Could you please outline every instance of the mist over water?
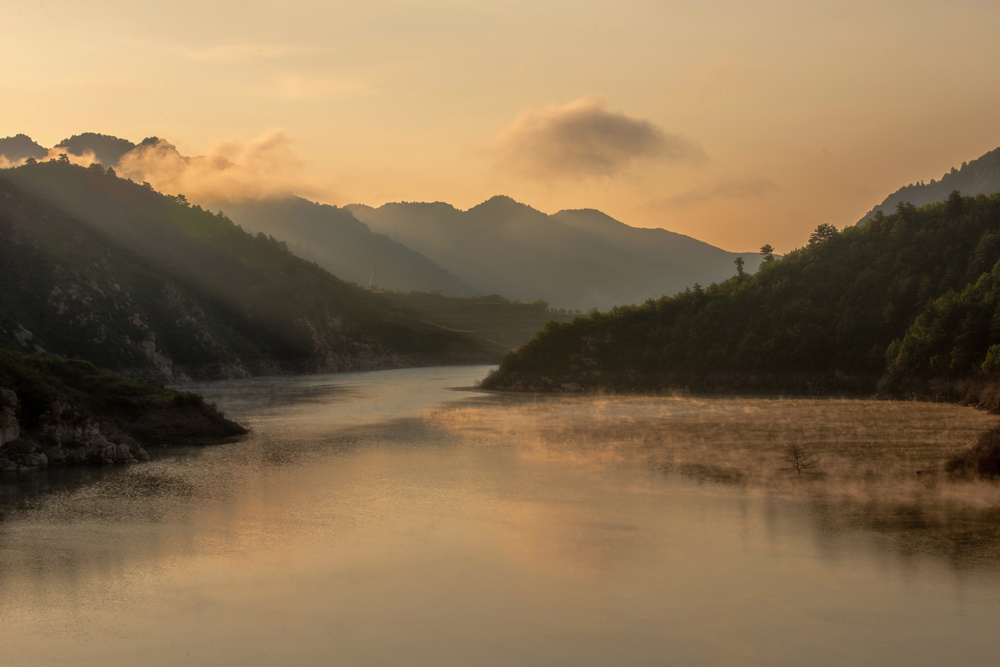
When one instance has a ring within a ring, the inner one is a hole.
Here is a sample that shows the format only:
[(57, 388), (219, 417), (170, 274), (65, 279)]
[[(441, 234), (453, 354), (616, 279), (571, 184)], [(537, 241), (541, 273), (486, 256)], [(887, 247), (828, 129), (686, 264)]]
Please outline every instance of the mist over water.
[[(464, 391), (485, 374), (485, 368), (440, 368), (211, 383), (192, 387), (253, 429), (248, 440), (218, 447), (163, 450), (147, 465), (53, 470), (4, 477), (0, 486), (0, 629), (5, 665), (262, 665), (397, 664), (401, 665), (812, 664), (993, 664), (1000, 641), (1000, 551), (997, 484), (950, 483), (926, 471), (998, 419), (960, 406), (872, 401), (513, 396)], [(789, 470), (784, 458), (791, 443), (810, 453), (816, 466), (802, 475)]]

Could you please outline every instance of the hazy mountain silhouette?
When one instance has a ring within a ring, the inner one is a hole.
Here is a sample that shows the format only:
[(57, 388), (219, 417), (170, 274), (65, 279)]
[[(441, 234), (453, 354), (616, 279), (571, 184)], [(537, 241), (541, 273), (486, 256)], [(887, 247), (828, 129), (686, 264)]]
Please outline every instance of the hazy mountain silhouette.
[(964, 196), (987, 195), (1000, 192), (1000, 147), (971, 162), (961, 164), (960, 169), (953, 168), (938, 180), (933, 179), (928, 183), (915, 183), (902, 187), (887, 197), (864, 216), (858, 224), (864, 223), (879, 211), (885, 215), (894, 214), (898, 203), (910, 203), (918, 207), (931, 203), (947, 200), (950, 193), (957, 190)]
[(614, 245), (651, 261), (669, 263), (672, 267), (684, 269), (689, 281), (686, 287), (696, 282), (705, 285), (728, 278), (734, 273), (735, 259), (740, 255), (746, 263), (745, 270), (754, 272), (762, 259), (757, 251), (743, 253), (729, 252), (689, 236), (658, 228), (636, 228), (623, 223), (594, 208), (558, 211), (552, 217), (572, 226), (595, 235)]
[(56, 148), (65, 148), (68, 153), (80, 156), (91, 151), (102, 165), (112, 167), (116, 165), (123, 155), (136, 147), (133, 142), (112, 136), (88, 132), (83, 134), (75, 135), (56, 144)]
[(375, 233), (346, 209), (316, 203), (297, 197), (262, 201), (210, 202), (209, 207), (224, 210), (233, 220), (248, 230), (265, 233), (287, 242), (295, 253), (319, 264), (341, 279), (364, 286), (368, 285), (374, 272), (374, 284), (380, 288), (402, 291), (439, 291), (450, 296), (471, 296), (476, 293), (460, 279), (419, 253), (385, 235)]
[(96, 163), (90, 169), (51, 161), (0, 171), (0, 282), (0, 345), (33, 352), (42, 347), (49, 352), (88, 359), (108, 369), (160, 379), (238, 376), (247, 374), (355, 370), (496, 359), (501, 346), (390, 311), (370, 292), (340, 280), (314, 264), (291, 254), (283, 243), (263, 234), (252, 236), (226, 218), (106, 172)]
[(28, 158), (40, 159), (46, 156), (48, 151), (25, 134), (18, 134), (0, 139), (0, 156), (5, 157), (12, 162), (14, 162)]
[[(266, 233), (288, 243), (294, 252), (319, 264), (345, 280), (367, 287), (374, 269), (376, 286), (399, 291), (436, 291), (455, 296), (500, 294), (507, 298), (531, 302), (542, 298), (555, 306), (574, 309), (605, 308), (675, 293), (695, 283), (710, 284), (735, 274), (735, 254), (667, 230), (634, 228), (593, 210), (562, 211), (551, 216), (501, 195), (464, 212), (444, 203), (390, 203), (377, 209), (362, 205), (336, 208), (289, 195), (268, 199), (232, 197), (224, 201), (198, 202), (224, 211), (245, 228)], [(137, 145), (124, 139), (86, 132), (66, 140), (60, 145), (78, 156), (90, 150), (106, 166), (112, 166)], [(743, 254), (747, 271), (754, 271), (761, 260), (756, 252)], [(147, 139), (138, 146), (155, 145), (156, 139)], [(177, 155), (182, 166), (192, 159)]]
[[(735, 273), (734, 259), (736, 255), (681, 235), (659, 230), (641, 230), (622, 224), (596, 211), (564, 211), (551, 216), (504, 196), (497, 196), (465, 212), (443, 203), (393, 203), (374, 208), (358, 204), (345, 207), (375, 230), (390, 235), (459, 276), (478, 291), (524, 300), (543, 299), (556, 306), (587, 309), (639, 302), (680, 291), (696, 282), (709, 283), (725, 279)], [(756, 254), (744, 255), (748, 270), (753, 270), (760, 261)], [(652, 241), (652, 247), (643, 247), (645, 238)]]

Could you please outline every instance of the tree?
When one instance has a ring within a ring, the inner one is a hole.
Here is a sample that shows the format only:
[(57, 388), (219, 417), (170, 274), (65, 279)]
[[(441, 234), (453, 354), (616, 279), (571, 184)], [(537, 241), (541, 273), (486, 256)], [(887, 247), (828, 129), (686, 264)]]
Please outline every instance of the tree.
[(65, 153), (60, 153), (58, 156), (58, 162), (62, 164), (68, 164), (70, 161), (67, 154)]
[(953, 190), (949, 195), (947, 201), (947, 211), (949, 217), (955, 219), (961, 217), (964, 211), (964, 204), (962, 196), (958, 190)]
[(820, 223), (809, 237), (808, 246), (811, 247), (815, 247), (832, 239), (838, 234), (838, 230), (834, 225), (827, 223)]
[(791, 444), (782, 459), (786, 466), (786, 470), (800, 474), (806, 471), (814, 469), (817, 464), (815, 458), (801, 447), (795, 444)]
[(765, 263), (769, 263), (775, 261), (774, 255), (774, 251), (773, 247), (769, 244), (765, 244), (760, 248), (760, 252), (762, 256), (762, 261)]
[(744, 266), (744, 261), (741, 256), (737, 256), (734, 262), (736, 266), (737, 271), (737, 275), (741, 280), (745, 277)]

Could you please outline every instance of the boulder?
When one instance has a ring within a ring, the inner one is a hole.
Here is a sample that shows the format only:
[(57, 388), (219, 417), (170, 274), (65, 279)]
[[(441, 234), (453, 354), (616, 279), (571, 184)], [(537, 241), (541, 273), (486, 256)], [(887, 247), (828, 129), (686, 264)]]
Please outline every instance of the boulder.
[(24, 456), (24, 462), (26, 467), (35, 468), (46, 467), (48, 464), (48, 459), (44, 453), (30, 453), (25, 455)]

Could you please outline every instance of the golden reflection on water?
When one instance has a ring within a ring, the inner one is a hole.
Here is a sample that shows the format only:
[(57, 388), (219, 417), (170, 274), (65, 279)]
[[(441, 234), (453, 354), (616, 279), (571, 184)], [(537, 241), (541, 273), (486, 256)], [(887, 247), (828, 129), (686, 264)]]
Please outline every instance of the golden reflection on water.
[[(482, 369), (422, 369), (398, 373), (263, 380), (204, 387), (230, 413), (251, 423), (254, 432), (244, 443), (163, 452), (148, 466), (45, 471), (5, 485), (0, 526), (0, 635), (5, 665), (548, 664), (993, 664), (1000, 607), (996, 485), (929, 482), (914, 472), (933, 466), (997, 419), (956, 406), (852, 401), (517, 397), (452, 392), (448, 386), (470, 386)], [(814, 475), (797, 476), (782, 468), (781, 456), (790, 441), (810, 448), (819, 462)]]

